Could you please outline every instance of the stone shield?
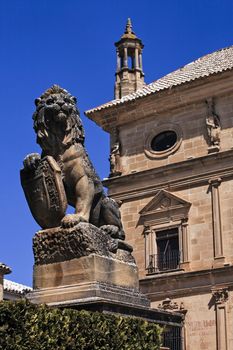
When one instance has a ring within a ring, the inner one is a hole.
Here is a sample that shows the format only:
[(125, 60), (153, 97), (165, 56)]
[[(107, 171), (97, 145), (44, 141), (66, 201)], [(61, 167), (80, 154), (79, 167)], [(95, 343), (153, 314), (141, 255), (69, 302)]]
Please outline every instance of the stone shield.
[(43, 229), (48, 228), (56, 227), (60, 226), (61, 220), (65, 215), (67, 206), (67, 200), (63, 183), (61, 174), (61, 170), (54, 158), (50, 156), (48, 156), (41, 159), (35, 169), (22, 169), (20, 173), (22, 186), (31, 212), (36, 221)]

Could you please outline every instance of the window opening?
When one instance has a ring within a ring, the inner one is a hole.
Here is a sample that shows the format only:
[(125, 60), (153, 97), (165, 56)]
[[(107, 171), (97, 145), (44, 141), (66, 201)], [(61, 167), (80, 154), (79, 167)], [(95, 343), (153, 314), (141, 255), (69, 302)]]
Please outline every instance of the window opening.
[(160, 133), (153, 138), (151, 142), (151, 147), (153, 151), (160, 152), (167, 150), (176, 144), (177, 140), (177, 134), (175, 133), (176, 132), (171, 130), (169, 131), (165, 131)]
[(120, 68), (122, 69), (124, 66), (124, 60), (123, 56), (120, 56)]
[(134, 69), (134, 57), (130, 56), (128, 56), (128, 68), (130, 69)]
[(149, 255), (149, 263), (147, 269), (149, 273), (154, 273), (159, 271), (174, 270), (180, 268), (180, 257), (179, 238), (178, 227), (174, 228), (161, 231), (156, 231), (156, 238), (157, 254)]

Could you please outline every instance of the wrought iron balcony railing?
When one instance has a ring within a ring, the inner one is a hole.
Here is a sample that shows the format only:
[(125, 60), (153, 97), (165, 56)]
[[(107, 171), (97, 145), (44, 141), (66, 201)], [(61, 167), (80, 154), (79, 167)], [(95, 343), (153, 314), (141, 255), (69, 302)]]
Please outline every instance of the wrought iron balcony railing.
[(180, 268), (180, 264), (181, 252), (177, 250), (171, 250), (171, 251), (164, 253), (149, 255), (149, 262), (147, 268), (148, 274), (150, 274), (162, 271), (179, 269)]
[(182, 333), (182, 329), (178, 327), (172, 327), (169, 329), (164, 331), (163, 333), (162, 340), (163, 346), (168, 348), (171, 350), (182, 350), (183, 348), (183, 339), (181, 335)]

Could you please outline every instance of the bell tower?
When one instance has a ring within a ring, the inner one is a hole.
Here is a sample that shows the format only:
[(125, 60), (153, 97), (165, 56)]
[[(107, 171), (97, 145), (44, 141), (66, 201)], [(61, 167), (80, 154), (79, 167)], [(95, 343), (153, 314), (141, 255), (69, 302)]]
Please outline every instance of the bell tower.
[(132, 29), (132, 26), (130, 18), (128, 18), (126, 26), (125, 31), (120, 40), (115, 43), (117, 55), (117, 65), (114, 96), (116, 100), (135, 91), (142, 88), (144, 85), (144, 74), (142, 68), (142, 50), (144, 46), (142, 42), (135, 34)]

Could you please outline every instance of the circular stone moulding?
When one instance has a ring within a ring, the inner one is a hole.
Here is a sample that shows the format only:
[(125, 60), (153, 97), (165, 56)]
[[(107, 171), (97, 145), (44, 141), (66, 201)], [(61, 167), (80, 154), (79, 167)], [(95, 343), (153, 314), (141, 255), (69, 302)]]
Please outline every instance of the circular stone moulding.
[(164, 124), (152, 130), (147, 137), (145, 143), (145, 154), (150, 158), (164, 158), (177, 151), (182, 141), (182, 134), (181, 130), (178, 125), (172, 124)]

